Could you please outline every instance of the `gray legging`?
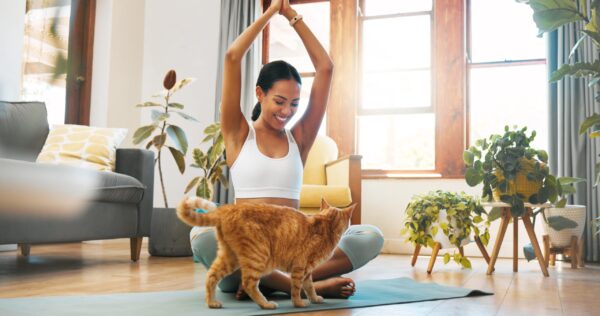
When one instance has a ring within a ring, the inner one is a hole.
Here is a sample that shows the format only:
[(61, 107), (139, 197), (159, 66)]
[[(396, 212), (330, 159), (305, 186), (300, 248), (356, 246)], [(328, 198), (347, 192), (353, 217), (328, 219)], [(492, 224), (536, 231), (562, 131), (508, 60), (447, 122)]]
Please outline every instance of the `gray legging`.
[[(347, 256), (352, 264), (354, 270), (358, 269), (376, 257), (379, 253), (383, 245), (383, 236), (381, 232), (377, 227), (370, 225), (353, 225), (343, 234), (338, 246)], [(194, 256), (208, 269), (216, 257), (217, 251), (217, 244), (215, 231), (211, 229), (199, 234), (192, 239), (191, 245)], [(240, 277), (239, 273), (234, 273), (221, 280), (218, 287), (224, 292), (236, 292), (240, 283)]]

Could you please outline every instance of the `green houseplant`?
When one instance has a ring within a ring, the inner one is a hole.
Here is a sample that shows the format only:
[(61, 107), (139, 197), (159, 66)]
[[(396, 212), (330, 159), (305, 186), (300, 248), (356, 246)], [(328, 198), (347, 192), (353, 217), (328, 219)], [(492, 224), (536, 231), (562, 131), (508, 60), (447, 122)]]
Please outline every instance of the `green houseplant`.
[[(431, 247), (445, 237), (449, 242), (450, 246), (461, 247), (467, 242), (472, 232), (479, 236), (483, 244), (487, 244), (489, 240), (488, 222), (484, 221), (485, 211), (477, 199), (462, 193), (456, 193), (437, 190), (424, 195), (414, 196), (408, 205), (405, 214), (405, 226), (400, 234), (407, 236), (407, 240), (416, 245)], [(459, 253), (445, 253), (444, 258), (444, 263), (448, 263), (452, 259), (467, 269), (471, 267), (470, 261)]]
[(149, 107), (153, 108), (151, 112), (152, 123), (139, 128), (134, 132), (133, 139), (133, 143), (137, 145), (151, 137), (145, 147), (148, 149), (152, 148), (157, 151), (156, 161), (158, 168), (160, 181), (165, 208), (169, 208), (165, 188), (162, 166), (162, 157), (163, 149), (167, 149), (177, 164), (179, 172), (183, 174), (185, 170), (185, 158), (188, 148), (188, 143), (186, 134), (183, 129), (172, 123), (171, 118), (172, 114), (176, 114), (181, 117), (187, 120), (197, 121), (195, 118), (183, 112), (184, 106), (182, 103), (171, 102), (171, 98), (173, 94), (194, 80), (193, 78), (186, 78), (176, 82), (176, 72), (170, 69), (165, 76), (163, 83), (165, 89), (152, 97), (160, 97), (164, 99), (164, 103), (148, 102), (137, 104), (136, 107), (148, 108)]
[[(470, 186), (475, 186), (483, 182), (482, 198), (489, 201), (493, 199), (507, 203), (511, 205), (512, 216), (520, 216), (525, 212), (524, 202), (530, 202), (535, 204), (556, 201), (558, 194), (556, 178), (550, 174), (547, 164), (548, 156), (545, 151), (533, 149), (530, 145), (536, 135), (534, 130), (528, 136), (526, 126), (520, 129), (516, 127), (510, 128), (505, 126), (504, 135), (493, 134), (487, 138), (477, 140), (475, 145), (464, 151), (463, 159), (467, 167), (465, 174), (466, 183)], [(498, 217), (493, 216), (492, 220)]]
[(203, 176), (196, 176), (189, 182), (185, 190), (185, 194), (195, 188), (195, 192), (196, 196), (211, 200), (213, 191), (213, 186), (217, 181), (227, 188), (228, 181), (223, 172), (223, 168), (226, 166), (224, 141), (221, 132), (219, 123), (215, 123), (205, 128), (204, 133), (205, 137), (201, 143), (212, 141), (212, 145), (205, 152), (199, 148), (193, 149), (193, 157), (194, 163), (190, 166), (201, 170)]

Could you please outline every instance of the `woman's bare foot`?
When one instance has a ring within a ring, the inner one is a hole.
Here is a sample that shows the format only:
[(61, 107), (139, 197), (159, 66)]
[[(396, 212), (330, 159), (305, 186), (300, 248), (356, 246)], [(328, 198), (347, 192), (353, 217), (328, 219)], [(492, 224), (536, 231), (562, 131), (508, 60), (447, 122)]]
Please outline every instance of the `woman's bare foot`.
[(328, 298), (347, 298), (354, 295), (355, 289), (355, 285), (353, 280), (349, 278), (337, 277), (333, 277), (331, 278), (314, 282), (314, 286), (317, 293), (322, 296)]

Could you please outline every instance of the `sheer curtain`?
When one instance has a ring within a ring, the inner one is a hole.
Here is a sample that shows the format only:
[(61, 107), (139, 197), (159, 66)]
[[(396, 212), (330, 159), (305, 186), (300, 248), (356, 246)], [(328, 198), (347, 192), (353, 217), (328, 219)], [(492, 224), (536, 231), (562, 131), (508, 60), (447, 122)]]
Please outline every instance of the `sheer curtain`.
[[(600, 106), (594, 99), (598, 85), (594, 85), (593, 88), (588, 87), (589, 79), (574, 79), (570, 77), (567, 77), (555, 84), (550, 84), (550, 127), (550, 163), (553, 173), (562, 176), (569, 176), (585, 178), (587, 183), (577, 184), (577, 192), (569, 202), (586, 206), (587, 216), (586, 225), (583, 238), (585, 243), (585, 260), (591, 262), (600, 262), (600, 236), (595, 234), (593, 227), (593, 219), (599, 216), (600, 201), (599, 196), (599, 187), (594, 187), (595, 177), (595, 164), (600, 162), (600, 142), (596, 139), (591, 139), (585, 135), (579, 135), (579, 128), (584, 119), (595, 112), (600, 112)], [(581, 35), (582, 24), (564, 26), (550, 34), (549, 68), (551, 73), (565, 63), (569, 63), (568, 57), (571, 49)], [(588, 38), (579, 48), (571, 61), (581, 61), (590, 62), (598, 58), (598, 51)]]
[[(261, 13), (261, 7), (258, 0), (221, 0), (221, 16), (218, 65), (216, 81), (215, 114), (215, 121), (220, 121), (220, 107), (222, 88), (223, 62), (226, 51), (229, 46), (249, 25), (255, 21), (257, 15)], [(260, 38), (255, 41), (242, 61), (242, 81), (241, 108), (245, 116), (249, 118), (255, 102), (254, 90), (256, 77), (260, 67)], [(214, 195), (213, 199), (218, 203), (233, 203), (234, 199), (234, 191), (230, 180), (230, 184), (228, 188), (222, 187), (219, 182), (215, 186)], [(229, 171), (226, 167), (225, 174), (228, 180), (230, 179)]]

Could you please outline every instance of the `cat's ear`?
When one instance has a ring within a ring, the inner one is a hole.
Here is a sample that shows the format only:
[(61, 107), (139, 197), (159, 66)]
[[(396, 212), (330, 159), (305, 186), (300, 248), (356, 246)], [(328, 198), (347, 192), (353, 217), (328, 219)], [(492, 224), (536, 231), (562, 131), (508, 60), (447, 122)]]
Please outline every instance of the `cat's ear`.
[(322, 196), (321, 203), (321, 205), (320, 210), (324, 210), (330, 208), (330, 206)]
[(343, 209), (343, 212), (347, 214), (348, 216), (348, 218), (352, 218), (352, 216), (353, 212), (356, 207), (356, 203), (353, 204)]

